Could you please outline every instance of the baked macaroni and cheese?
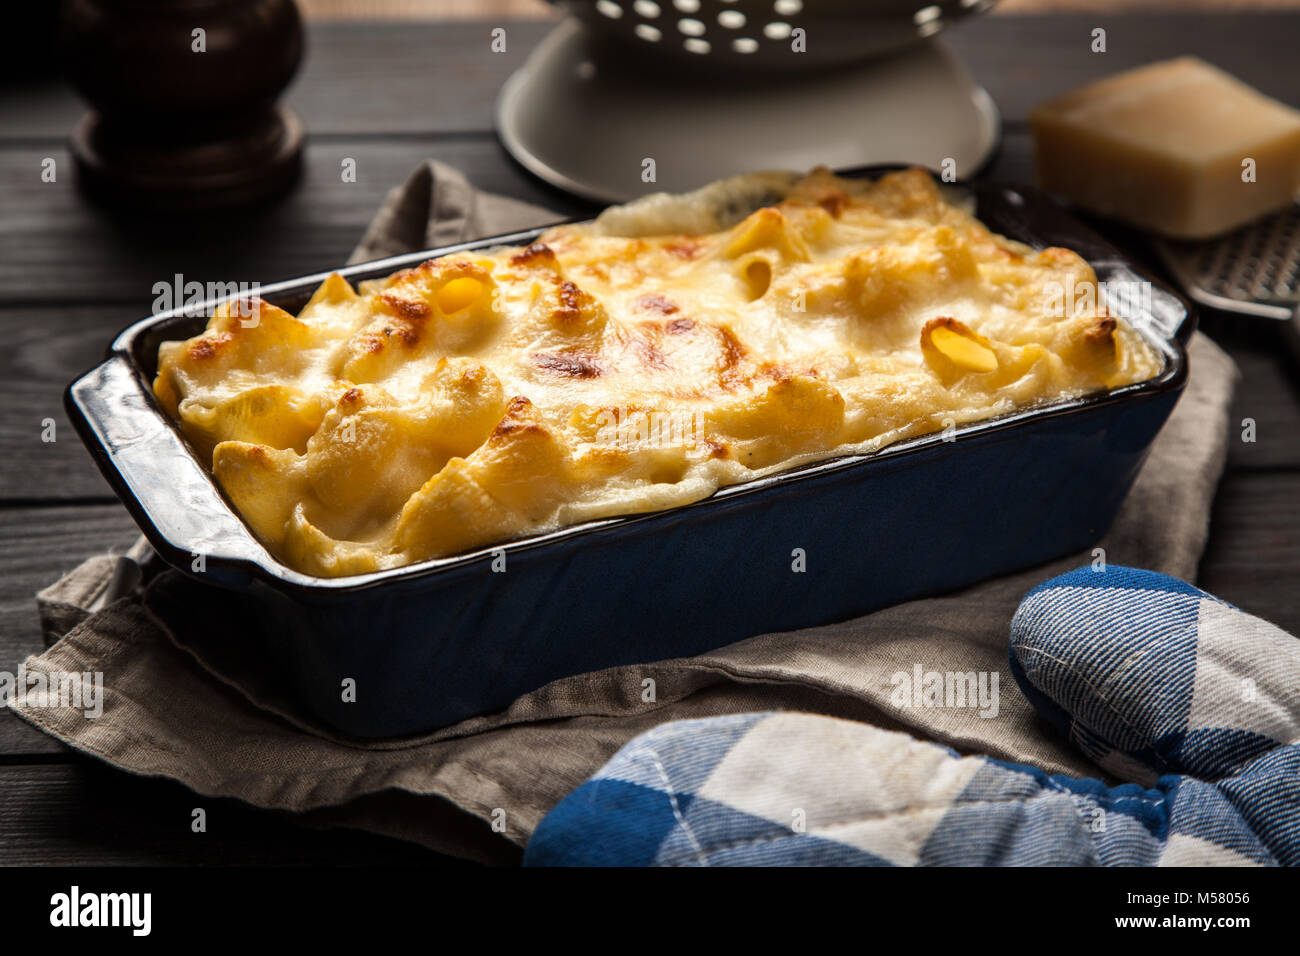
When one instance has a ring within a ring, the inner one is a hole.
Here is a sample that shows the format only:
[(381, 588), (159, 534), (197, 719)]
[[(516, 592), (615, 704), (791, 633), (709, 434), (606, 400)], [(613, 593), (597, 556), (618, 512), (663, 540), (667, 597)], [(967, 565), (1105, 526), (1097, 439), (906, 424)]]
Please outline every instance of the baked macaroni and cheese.
[(1163, 368), (1160, 355), (1098, 299), (1095, 273), (1079, 255), (1059, 247), (1038, 251), (995, 234), (945, 197), (927, 172), (909, 169), (871, 182), (841, 179), (819, 169), (807, 175), (765, 174), (735, 178), (683, 197), (655, 196), (608, 211), (592, 223), (552, 227), (528, 248), (500, 248), (444, 256), (355, 290), (339, 275), (330, 276), (296, 317), (259, 299), (219, 309), (200, 336), (162, 345), (154, 389), (255, 534), (282, 561), (308, 574), (340, 576), (399, 566), (599, 518), (660, 510), (702, 499), (721, 487), (820, 458), (876, 450), (894, 441), (1034, 405), (1150, 379)]

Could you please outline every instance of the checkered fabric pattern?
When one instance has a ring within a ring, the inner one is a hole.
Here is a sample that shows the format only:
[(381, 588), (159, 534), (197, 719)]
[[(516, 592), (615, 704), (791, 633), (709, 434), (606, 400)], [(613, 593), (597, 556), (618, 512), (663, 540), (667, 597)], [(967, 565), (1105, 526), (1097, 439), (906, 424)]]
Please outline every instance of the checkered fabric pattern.
[(667, 723), (633, 740), (543, 819), (527, 848), (526, 864), (539, 865), (1300, 865), (1300, 643), (1292, 636), (1175, 578), (1116, 566), (1100, 570), (1085, 568), (1047, 581), (1026, 595), (1011, 624), (1011, 670), (1023, 692), (1046, 718), (1113, 776), (1129, 782), (1114, 786), (978, 756), (963, 757), (946, 747), (859, 723), (800, 713), (760, 713)]

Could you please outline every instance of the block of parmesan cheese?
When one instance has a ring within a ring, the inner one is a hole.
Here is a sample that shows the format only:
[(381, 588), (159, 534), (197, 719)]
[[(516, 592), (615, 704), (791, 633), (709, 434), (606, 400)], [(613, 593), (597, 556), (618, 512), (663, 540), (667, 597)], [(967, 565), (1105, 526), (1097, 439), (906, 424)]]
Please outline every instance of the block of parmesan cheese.
[(1226, 73), (1197, 58), (1186, 57), (1155, 63), (1092, 83), (1036, 107), (1031, 114), (1037, 176), (1041, 185), (1090, 211), (1172, 237), (1193, 239), (1216, 236), (1290, 204), (1300, 186), (1300, 113), (1265, 96)]

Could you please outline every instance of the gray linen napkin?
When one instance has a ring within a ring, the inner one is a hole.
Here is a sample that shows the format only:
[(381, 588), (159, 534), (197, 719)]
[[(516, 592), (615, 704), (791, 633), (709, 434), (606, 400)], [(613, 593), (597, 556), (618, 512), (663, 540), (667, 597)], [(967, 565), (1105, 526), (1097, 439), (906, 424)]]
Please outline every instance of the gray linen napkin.
[[(253, 633), (234, 626), (223, 596), (198, 589), (140, 549), (125, 557), (96, 556), (37, 596), (50, 648), (26, 661), (28, 672), (103, 672), (103, 712), (97, 718), (21, 695), (12, 706), (24, 719), (72, 746), (132, 773), (169, 777), (204, 795), (236, 798), (257, 806), (300, 812), (309, 824), (361, 827), (481, 861), (511, 862), (543, 815), (632, 737), (664, 721), (760, 710), (800, 710), (859, 720), (944, 742), (961, 750), (1036, 764), (1051, 771), (1105, 777), (1036, 716), (1007, 671), (1008, 626), (1022, 594), (1041, 580), (1094, 559), (1090, 552), (940, 597), (909, 602), (850, 621), (794, 632), (761, 635), (699, 657), (617, 668), (560, 680), (518, 699), (508, 709), (415, 738), (364, 743), (339, 737), (298, 711)], [(1106, 560), (1193, 579), (1208, 530), (1209, 510), (1229, 441), (1228, 411), (1237, 371), (1231, 359), (1199, 333), (1191, 343), (1191, 381), (1102, 545)], [(544, 210), (478, 192), (454, 169), (429, 161), (389, 197), (353, 258), (359, 260), (540, 224), (555, 218)], [(925, 671), (998, 673), (1001, 698), (996, 718), (982, 718), (976, 709), (894, 707), (892, 674)], [(158, 610), (179, 587), (194, 611), (183, 621), (166, 621)], [(655, 680), (655, 701), (642, 700), (643, 679)]]

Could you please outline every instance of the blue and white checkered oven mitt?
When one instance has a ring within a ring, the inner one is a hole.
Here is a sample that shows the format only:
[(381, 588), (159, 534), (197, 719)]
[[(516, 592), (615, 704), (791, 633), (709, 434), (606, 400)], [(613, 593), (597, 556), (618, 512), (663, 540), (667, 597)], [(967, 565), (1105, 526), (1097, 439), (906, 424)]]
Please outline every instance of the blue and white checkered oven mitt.
[(1049, 580), (1026, 595), (1011, 624), (1011, 670), (1026, 696), (1052, 724), (1123, 784), (1114, 786), (978, 756), (963, 757), (946, 747), (854, 722), (800, 713), (760, 713), (667, 723), (634, 739), (544, 818), (528, 845), (525, 862), (532, 865), (845, 865), (1091, 865), (1300, 864), (1300, 642), (1289, 634), (1179, 580), (1155, 573), (1112, 566), (1102, 571), (1086, 568)]

